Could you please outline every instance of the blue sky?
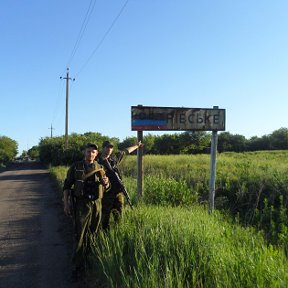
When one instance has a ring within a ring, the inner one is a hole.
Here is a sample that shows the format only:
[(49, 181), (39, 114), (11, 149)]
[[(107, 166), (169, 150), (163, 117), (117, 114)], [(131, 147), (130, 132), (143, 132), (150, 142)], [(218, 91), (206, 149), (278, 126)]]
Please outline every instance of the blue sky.
[[(52, 123), (54, 136), (65, 135), (65, 82), (59, 76), (65, 77), (66, 67), (70, 68), (70, 77), (75, 78), (74, 82), (70, 81), (69, 114), (69, 133), (96, 132), (123, 140), (126, 136), (136, 136), (136, 132), (131, 131), (131, 105), (203, 108), (211, 108), (216, 105), (226, 110), (226, 131), (247, 137), (267, 135), (282, 127), (287, 127), (288, 87), (288, 1), (254, 0), (205, 0), (201, 1), (187, 0), (59, 0), (3, 0), (0, 4), (0, 33), (1, 37), (0, 70), (0, 134), (18, 141), (20, 153), (38, 144), (41, 138), (50, 136), (50, 127)], [(84, 33), (79, 39), (81, 26)], [(79, 38), (77, 49), (72, 52)]]

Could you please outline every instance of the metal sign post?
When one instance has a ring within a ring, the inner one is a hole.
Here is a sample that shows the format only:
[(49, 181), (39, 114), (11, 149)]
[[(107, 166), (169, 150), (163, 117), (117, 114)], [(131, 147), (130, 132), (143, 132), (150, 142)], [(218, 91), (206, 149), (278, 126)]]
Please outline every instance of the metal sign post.
[[(210, 164), (210, 171), (209, 190), (209, 203), (208, 207), (209, 213), (212, 213), (214, 209), (215, 190), (216, 174), (216, 162), (217, 150), (217, 146), (218, 138), (217, 131), (212, 131), (211, 144)], [(218, 110), (218, 106), (214, 106), (213, 108)]]
[[(137, 148), (137, 195), (139, 201), (142, 198), (143, 194), (143, 148), (141, 147), (140, 146), (138, 150)], [(143, 131), (137, 131), (137, 132), (138, 144), (140, 140), (142, 143), (143, 141)]]

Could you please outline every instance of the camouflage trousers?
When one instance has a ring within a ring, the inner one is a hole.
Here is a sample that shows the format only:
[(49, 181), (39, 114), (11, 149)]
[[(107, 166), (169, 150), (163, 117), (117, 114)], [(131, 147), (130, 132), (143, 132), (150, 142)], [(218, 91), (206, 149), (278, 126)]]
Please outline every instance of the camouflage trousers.
[(110, 227), (110, 216), (112, 212), (115, 224), (119, 222), (122, 216), (122, 214), (124, 203), (124, 194), (121, 192), (113, 191), (113, 187), (111, 190), (105, 193), (104, 193), (102, 201), (102, 228), (107, 231)]
[(74, 225), (75, 239), (73, 261), (74, 265), (83, 269), (85, 269), (86, 264), (88, 255), (90, 251), (90, 245), (95, 239), (100, 228), (101, 221), (102, 211), (101, 199), (97, 199), (92, 201), (86, 199), (78, 198), (75, 204), (75, 214)]

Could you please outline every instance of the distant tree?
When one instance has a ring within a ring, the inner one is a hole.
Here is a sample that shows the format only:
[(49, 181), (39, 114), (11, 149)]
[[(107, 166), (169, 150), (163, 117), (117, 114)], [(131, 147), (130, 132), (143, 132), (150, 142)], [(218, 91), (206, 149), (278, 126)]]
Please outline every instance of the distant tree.
[(55, 166), (60, 165), (62, 164), (62, 160), (65, 149), (65, 140), (64, 136), (59, 137), (47, 138), (49, 137), (43, 138), (41, 138), (39, 144), (39, 155), (40, 161), (44, 163), (45, 164), (51, 164)]
[(233, 152), (231, 151), (238, 152), (242, 152), (246, 151), (247, 145), (247, 141), (245, 137), (241, 135), (236, 134), (234, 135), (228, 132), (223, 132), (218, 134), (218, 144), (217, 146), (218, 152)]
[[(83, 151), (86, 143), (91, 142), (96, 143), (101, 151), (103, 141), (109, 140), (114, 143), (114, 151), (118, 149), (122, 150), (137, 143), (136, 135), (125, 138), (121, 143), (117, 137), (104, 136), (96, 132), (88, 132), (83, 134), (72, 133), (68, 138), (68, 149), (65, 149), (65, 141), (64, 136), (51, 138), (49, 137), (41, 139), (38, 146), (29, 150), (27, 154), (35, 153), (36, 156), (38, 151), (40, 160), (45, 164), (60, 165), (68, 165), (75, 161), (83, 158)], [(174, 154), (209, 153), (210, 150), (211, 134), (204, 131), (187, 131), (180, 134), (179, 133), (158, 135), (153, 136), (152, 134), (144, 135), (144, 154)], [(234, 135), (228, 132), (223, 132), (218, 134), (218, 144), (217, 146), (218, 152), (237, 152), (279, 149), (288, 149), (288, 128), (281, 128), (268, 135), (261, 137), (251, 137), (248, 141), (244, 136), (236, 134)], [(2, 147), (13, 147), (13, 145), (0, 145), (0, 161), (7, 160), (7, 154)], [(14, 151), (12, 154), (18, 153)]]
[(250, 138), (251, 139), (247, 140), (247, 151), (256, 151), (271, 150), (270, 137), (265, 135), (261, 137), (259, 137), (255, 136)]
[(21, 154), (20, 158), (25, 159), (27, 159), (28, 155), (28, 154), (27, 150), (23, 150)]
[(27, 153), (30, 158), (35, 158), (33, 159), (39, 158), (39, 146), (34, 146), (28, 150)]
[(18, 152), (18, 145), (16, 141), (8, 137), (4, 136), (0, 136), (0, 164), (6, 164), (14, 159)]
[(143, 137), (144, 151), (145, 154), (155, 154), (155, 142), (156, 136), (155, 136), (150, 133), (149, 133)]
[(179, 138), (177, 134), (170, 134), (172, 135), (166, 134), (164, 134), (156, 138), (154, 143), (155, 154), (179, 154), (180, 148)]
[(274, 150), (283, 150), (288, 149), (288, 129), (286, 128), (281, 128), (279, 129), (274, 131), (270, 136), (271, 149)]
[(234, 152), (245, 152), (247, 147), (247, 141), (245, 137), (245, 136), (237, 134), (235, 134), (232, 139), (233, 141)]
[(54, 166), (61, 165), (69, 165), (76, 161), (83, 159), (83, 152), (86, 144), (90, 142), (97, 144), (100, 151), (102, 144), (105, 140), (113, 141), (117, 147), (118, 138), (110, 138), (106, 136), (102, 136), (100, 133), (88, 132), (87, 133), (81, 134), (73, 133), (68, 136), (68, 149), (65, 148), (65, 141), (64, 136), (55, 137), (51, 138), (46, 137), (41, 139), (39, 145), (39, 155), (40, 161), (46, 164), (50, 164)]
[(233, 151), (232, 138), (232, 134), (231, 134), (228, 132), (223, 132), (218, 134), (218, 142), (217, 146), (218, 152), (222, 152)]
[(196, 154), (208, 152), (211, 139), (211, 136), (207, 133), (203, 131), (188, 131), (190, 132), (185, 132), (179, 135), (180, 151), (181, 154)]

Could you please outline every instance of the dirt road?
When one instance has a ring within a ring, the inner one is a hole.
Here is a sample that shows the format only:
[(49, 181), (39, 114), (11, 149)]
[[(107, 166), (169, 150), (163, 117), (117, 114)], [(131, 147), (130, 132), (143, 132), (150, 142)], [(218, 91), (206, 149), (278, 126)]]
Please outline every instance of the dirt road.
[(70, 256), (72, 251), (71, 244), (71, 232), (69, 226), (69, 220), (64, 215), (62, 211), (62, 205), (60, 196), (53, 188), (51, 179), (49, 173), (39, 163), (31, 162), (13, 164), (8, 170), (0, 173), (0, 287), (10, 288), (26, 288), (71, 287), (70, 279)]

